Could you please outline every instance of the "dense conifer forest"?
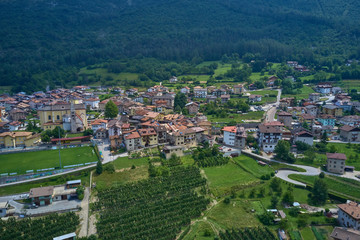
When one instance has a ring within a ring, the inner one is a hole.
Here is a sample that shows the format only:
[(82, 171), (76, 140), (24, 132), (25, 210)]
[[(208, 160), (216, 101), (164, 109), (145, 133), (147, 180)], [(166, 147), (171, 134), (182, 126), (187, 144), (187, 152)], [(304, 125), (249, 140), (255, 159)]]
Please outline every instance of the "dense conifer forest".
[(186, 62), (190, 64), (203, 60), (220, 60), (224, 54), (230, 55), (235, 53), (241, 56), (248, 53), (256, 54), (258, 58), (268, 61), (281, 62), (290, 59), (310, 64), (329, 58), (341, 61), (351, 58), (358, 58), (360, 54), (358, 46), (360, 33), (359, 21), (360, 17), (357, 13), (360, 3), (354, 0), (286, 0), (255, 0), (251, 1), (239, 0), (156, 0), (68, 0), (56, 1), (13, 0), (0, 2), (0, 86), (13, 86), (13, 91), (27, 91), (44, 90), (46, 86), (54, 87), (79, 80), (78, 69), (85, 66), (115, 60), (154, 58), (161, 61)]

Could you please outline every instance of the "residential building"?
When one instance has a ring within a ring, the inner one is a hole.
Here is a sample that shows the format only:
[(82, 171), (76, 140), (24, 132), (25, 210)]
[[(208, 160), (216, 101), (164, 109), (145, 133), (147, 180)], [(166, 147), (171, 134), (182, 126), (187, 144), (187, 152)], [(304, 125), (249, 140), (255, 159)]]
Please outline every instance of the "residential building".
[(304, 107), (306, 108), (305, 109), (306, 113), (311, 115), (315, 117), (318, 115), (318, 107), (314, 105), (308, 105)]
[(212, 93), (213, 96), (220, 97), (223, 95), (226, 95), (227, 94), (225, 89), (215, 89)]
[(332, 86), (329, 84), (318, 84), (315, 89), (316, 92), (323, 94), (330, 94), (332, 89)]
[(92, 122), (91, 123), (91, 129), (94, 131), (92, 132), (96, 132), (98, 129), (102, 128), (103, 129), (107, 129), (107, 125), (108, 121), (104, 119), (97, 119)]
[(322, 112), (327, 115), (331, 115), (335, 117), (341, 117), (343, 114), (343, 109), (337, 106), (333, 105), (326, 105), (322, 107)]
[(122, 135), (122, 125), (123, 123), (119, 120), (110, 120), (107, 125), (108, 129), (108, 132), (109, 136), (116, 136), (114, 135), (118, 136)]
[(57, 126), (61, 127), (65, 130), (70, 131), (74, 133), (83, 131), (88, 128), (86, 113), (86, 109), (84, 104), (57, 103), (57, 104), (45, 106), (37, 111), (40, 119), (40, 123), (43, 130), (52, 130)]
[(113, 136), (109, 136), (110, 143), (111, 149), (118, 149), (122, 147), (123, 145), (124, 147), (123, 142), (123, 137), (119, 135), (111, 135)]
[(309, 131), (306, 131), (305, 129), (301, 131), (296, 131), (296, 130), (292, 133), (293, 135), (293, 143), (300, 142), (306, 143), (307, 144), (311, 146), (313, 145), (313, 141), (314, 137)]
[(335, 126), (336, 118), (331, 115), (321, 114), (323, 115), (320, 115), (317, 119), (317, 121), (321, 123), (323, 127), (324, 126)]
[(99, 109), (99, 105), (100, 101), (98, 98), (89, 98), (84, 100), (84, 105), (85, 103), (86, 108), (88, 108), (92, 110), (96, 110)]
[(199, 104), (198, 104), (194, 102), (190, 102), (192, 103), (187, 103), (185, 106), (186, 109), (188, 110), (189, 114), (197, 114), (199, 110)]
[(345, 125), (340, 128), (340, 137), (342, 141), (349, 142), (360, 142), (360, 128), (358, 127), (354, 127), (347, 125)]
[(327, 159), (327, 171), (334, 173), (343, 174), (345, 169), (345, 165), (346, 155), (341, 153), (326, 153)]
[(249, 97), (249, 101), (250, 103), (261, 102), (262, 100), (262, 95), (250, 95)]
[(170, 84), (171, 83), (176, 83), (178, 81), (177, 77), (173, 76), (169, 79)]
[(320, 93), (310, 93), (309, 96), (309, 100), (312, 102), (319, 102), (320, 100)]
[(245, 130), (244, 127), (236, 126), (227, 126), (222, 129), (223, 133), (224, 144), (230, 146), (242, 149), (244, 148), (246, 143), (246, 139), (247, 135)]
[(295, 106), (294, 105), (295, 103), (295, 99), (293, 98), (282, 98), (281, 100), (280, 98), (279, 107), (279, 108), (285, 110), (289, 107)]
[(356, 127), (360, 126), (360, 116), (356, 115), (348, 115), (350, 116), (345, 116), (339, 120), (340, 124), (346, 125), (354, 127)]
[(337, 240), (359, 240), (360, 238), (360, 231), (344, 227), (335, 227), (332, 232), (330, 236), (332, 239)]
[(98, 128), (94, 133), (95, 138), (98, 139), (106, 139), (108, 137), (107, 134), (108, 133), (106, 129), (102, 128)]
[(129, 134), (124, 137), (125, 141), (126, 148), (129, 152), (130, 151), (136, 150), (141, 148), (141, 137), (138, 132), (137, 133), (136, 131)]
[(230, 99), (230, 95), (221, 95), (220, 99), (221, 97), (221, 103), (223, 104), (227, 103)]
[(306, 122), (308, 126), (312, 127), (311, 126), (313, 125), (315, 118), (313, 115), (307, 114), (301, 114), (299, 117), (299, 121), (302, 123)]
[(291, 128), (292, 126), (292, 120), (293, 122), (292, 114), (289, 113), (284, 111), (282, 111), (277, 114), (278, 115), (277, 120), (284, 124), (286, 127)]
[(162, 101), (166, 101), (166, 106), (171, 107), (171, 108), (174, 107), (174, 99), (175, 99), (174, 95), (167, 93), (166, 94), (158, 95), (153, 97), (152, 100), (152, 104), (155, 105), (157, 101), (162, 100)]
[(31, 199), (32, 203), (37, 205), (39, 206), (43, 206), (52, 204), (53, 200), (54, 186), (47, 186), (49, 187), (44, 187), (34, 188), (30, 189), (29, 198)]
[(165, 155), (166, 159), (172, 158), (171, 157), (173, 154), (177, 156), (178, 157), (182, 157), (184, 154), (184, 147), (182, 146), (166, 146), (163, 148), (163, 152)]
[(216, 102), (217, 98), (217, 97), (212, 95), (208, 95), (206, 98), (207, 103)]
[(9, 113), (10, 118), (14, 121), (17, 121), (26, 119), (26, 114), (27, 116), (26, 112), (18, 108), (13, 108)]
[(356, 230), (360, 230), (360, 205), (357, 203), (352, 201), (348, 201), (347, 203), (337, 205), (338, 209), (338, 221), (341, 226), (348, 228), (352, 228)]
[(281, 127), (279, 127), (268, 125), (261, 124), (257, 127), (259, 128), (258, 134), (258, 138), (259, 146), (266, 152), (273, 152), (279, 140), (281, 140), (283, 131), (282, 131)]
[(236, 84), (238, 85), (234, 85), (233, 88), (233, 93), (236, 94), (242, 94), (244, 91), (244, 86), (241, 84)]
[(0, 133), (0, 144), (1, 148), (7, 148), (28, 147), (33, 147), (40, 143), (41, 143), (41, 138), (40, 134), (35, 134), (31, 132), (2, 132), (4, 133)]
[(138, 133), (140, 134), (141, 138), (141, 145), (145, 147), (156, 145), (158, 144), (158, 141), (157, 134), (154, 128), (141, 128), (143, 129), (138, 129)]
[(205, 88), (199, 87), (201, 86), (196, 86), (196, 88), (195, 86), (193, 90), (194, 92), (194, 97), (197, 98), (206, 98), (207, 96), (207, 89)]
[(182, 93), (186, 95), (190, 93), (190, 88), (186, 86), (180, 89), (181, 94)]

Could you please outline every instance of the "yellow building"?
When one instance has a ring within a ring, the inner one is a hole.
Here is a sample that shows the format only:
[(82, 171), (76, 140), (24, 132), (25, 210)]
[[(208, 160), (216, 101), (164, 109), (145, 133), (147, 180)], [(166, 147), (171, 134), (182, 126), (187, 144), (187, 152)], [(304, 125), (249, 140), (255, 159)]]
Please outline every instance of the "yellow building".
[(327, 105), (323, 106), (323, 113), (327, 115), (330, 115), (336, 117), (341, 117), (343, 114), (343, 109), (334, 105)]
[(141, 137), (141, 145), (145, 147), (156, 145), (158, 144), (158, 140), (156, 131), (152, 128), (141, 128), (143, 129), (138, 129), (138, 132)]
[(86, 113), (86, 109), (84, 104), (74, 104), (66, 103), (64, 104), (56, 104), (48, 106), (42, 107), (44, 108), (38, 110), (38, 114), (39, 116), (42, 129), (47, 130), (53, 130), (57, 126), (61, 126), (64, 130), (74, 132), (79, 132), (83, 131), (88, 128), (87, 118)]
[(27, 147), (31, 147), (35, 146), (41, 142), (41, 138), (40, 134), (35, 134), (31, 132), (5, 132), (0, 134), (0, 147), (3, 148)]

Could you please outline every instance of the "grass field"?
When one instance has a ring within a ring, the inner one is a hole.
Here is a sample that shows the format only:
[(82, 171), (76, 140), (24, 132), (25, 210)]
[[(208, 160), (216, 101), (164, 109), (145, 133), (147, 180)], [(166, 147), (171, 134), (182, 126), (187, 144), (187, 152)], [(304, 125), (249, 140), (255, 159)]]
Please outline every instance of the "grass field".
[(225, 118), (216, 117), (215, 115), (207, 115), (209, 121), (214, 122), (227, 123), (231, 121), (241, 122), (243, 120), (259, 120), (263, 117), (264, 113), (264, 111), (259, 111), (255, 112), (251, 112), (244, 114), (230, 114)]
[(263, 166), (261, 166), (253, 159), (244, 155), (241, 155), (241, 156), (234, 158), (234, 161), (240, 165), (246, 172), (250, 173), (254, 176), (259, 178), (263, 175), (269, 174), (272, 172), (274, 172), (275, 171), (268, 166), (269, 165)]
[(0, 188), (0, 196), (2, 196), (16, 194), (27, 192), (32, 188), (49, 186), (64, 184), (66, 183), (66, 181), (72, 180), (76, 180), (80, 179), (82, 183), (86, 185), (87, 186), (89, 186), (89, 180), (90, 170), (86, 170), (59, 176), (54, 177), (42, 180), (32, 182), (28, 183), (18, 184), (10, 186)]
[[(18, 153), (4, 154), (0, 155), (0, 162), (1, 168), (0, 173), (11, 173), (16, 172), (20, 174), (26, 173), (27, 170), (34, 170), (34, 173), (37, 169), (54, 168), (59, 167), (59, 150), (47, 150), (45, 151), (30, 152)], [(98, 160), (96, 155), (92, 147), (82, 147), (78, 148), (70, 148), (61, 150), (61, 158), (62, 166), (72, 165), (77, 164), (90, 162), (94, 162)]]
[(226, 165), (206, 168), (204, 170), (208, 180), (208, 183), (212, 192), (216, 196), (221, 196), (227, 193), (228, 194), (230, 193), (231, 187), (236, 187), (245, 186), (253, 182), (259, 181), (251, 174), (246, 172), (238, 166), (231, 162)]
[(309, 226), (304, 228), (300, 231), (300, 232), (303, 239), (310, 240), (316, 240), (316, 239), (313, 232)]
[(93, 180), (96, 184), (96, 189), (101, 189), (112, 186), (115, 186), (119, 184), (125, 184), (130, 182), (137, 181), (148, 178), (148, 166), (139, 166), (141, 167), (137, 167), (134, 169), (123, 169), (123, 171), (118, 170), (114, 173), (110, 173), (105, 171), (100, 175), (98, 175), (94, 174), (94, 176)]
[(117, 158), (113, 163), (116, 169), (130, 168), (133, 165), (137, 167), (139, 166), (143, 166), (148, 164), (148, 162), (147, 158), (131, 159), (127, 157), (120, 157), (122, 158)]
[[(182, 238), (185, 240), (213, 240), (215, 235), (209, 223), (204, 221), (200, 221), (198, 222), (197, 222), (193, 225), (192, 225), (190, 230), (186, 236), (186, 237)], [(209, 233), (210, 231), (210, 236), (205, 236), (205, 233), (206, 229)]]
[(213, 220), (217, 223), (224, 228), (230, 229), (232, 228), (255, 227), (261, 225), (261, 224), (255, 214), (251, 212), (252, 206), (251, 201), (245, 200), (233, 200), (230, 204), (226, 204), (222, 202), (215, 206), (208, 214), (208, 219)]
[[(267, 103), (271, 103), (276, 102), (278, 92), (273, 90), (260, 90), (258, 91), (251, 91), (250, 93), (253, 95), (262, 95), (262, 101), (260, 103), (264, 104)], [(266, 98), (265, 95), (268, 95)]]
[(127, 79), (128, 80), (136, 80), (139, 78), (138, 74), (134, 73), (120, 73), (118, 74), (114, 73), (110, 73), (104, 68), (100, 68), (102, 67), (91, 69), (87, 69), (87, 67), (83, 67), (85, 68), (81, 68), (78, 74), (80, 75), (84, 74), (92, 76), (98, 76), (102, 79), (110, 79), (118, 81)]
[[(324, 180), (328, 187), (329, 192), (338, 195), (342, 195), (346, 197), (350, 197), (355, 199), (356, 200), (360, 200), (360, 182), (359, 184), (351, 183), (347, 181), (340, 178), (333, 177), (329, 176), (327, 176), (322, 180)], [(313, 185), (315, 180), (318, 176), (308, 176), (292, 174), (288, 176), (291, 177), (289, 178), (303, 182), (311, 186)]]
[(282, 94), (281, 97), (284, 98), (288, 97), (292, 97), (296, 96), (297, 100), (306, 99), (308, 99), (310, 93), (314, 93), (314, 90), (309, 86), (305, 85), (300, 89), (301, 93), (298, 93), (294, 95), (292, 94)]

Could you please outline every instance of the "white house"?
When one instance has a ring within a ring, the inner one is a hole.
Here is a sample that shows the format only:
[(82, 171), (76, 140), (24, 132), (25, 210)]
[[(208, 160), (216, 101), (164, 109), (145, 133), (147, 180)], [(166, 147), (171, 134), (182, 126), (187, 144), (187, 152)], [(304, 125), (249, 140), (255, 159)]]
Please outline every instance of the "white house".
[(190, 92), (190, 88), (186, 86), (182, 88), (181, 88), (180, 92), (184, 94), (189, 94)]
[(295, 133), (293, 137), (294, 137), (294, 143), (299, 142), (297, 141), (305, 143), (311, 146), (313, 145), (313, 136), (310, 132), (303, 130), (305, 131), (302, 131)]
[(109, 121), (102, 119), (98, 119), (94, 120), (91, 124), (91, 129), (92, 129), (94, 133), (99, 129), (101, 128), (106, 129), (107, 129), (107, 122)]
[(88, 98), (90, 99), (85, 99), (84, 102), (86, 107), (89, 106), (91, 110), (92, 109), (99, 109), (99, 105), (100, 101), (98, 98)]
[(245, 146), (246, 141), (246, 137), (247, 137), (245, 129), (243, 127), (231, 126), (227, 126), (222, 129), (224, 135), (223, 136), (224, 140), (223, 140), (225, 145), (231, 146), (243, 149)]
[(338, 221), (342, 227), (352, 228), (356, 230), (360, 230), (360, 205), (357, 203), (352, 201), (348, 201), (347, 203), (342, 204), (338, 204)]
[(332, 90), (332, 86), (328, 84), (320, 84), (316, 86), (315, 91), (319, 93), (326, 94), (330, 94)]
[(194, 87), (194, 94), (195, 98), (206, 98), (207, 96), (207, 89), (205, 88), (199, 87), (201, 86), (198, 86)]
[(169, 81), (171, 83), (176, 83), (178, 81), (177, 77), (174, 76), (170, 78)]
[(252, 103), (257, 102), (261, 102), (262, 98), (262, 95), (250, 95), (249, 98), (249, 102)]
[(278, 142), (278, 141), (282, 139), (282, 132), (283, 132), (281, 128), (274, 126), (262, 124), (258, 126), (259, 129), (258, 134), (258, 138), (259, 146), (266, 152), (273, 152)]

